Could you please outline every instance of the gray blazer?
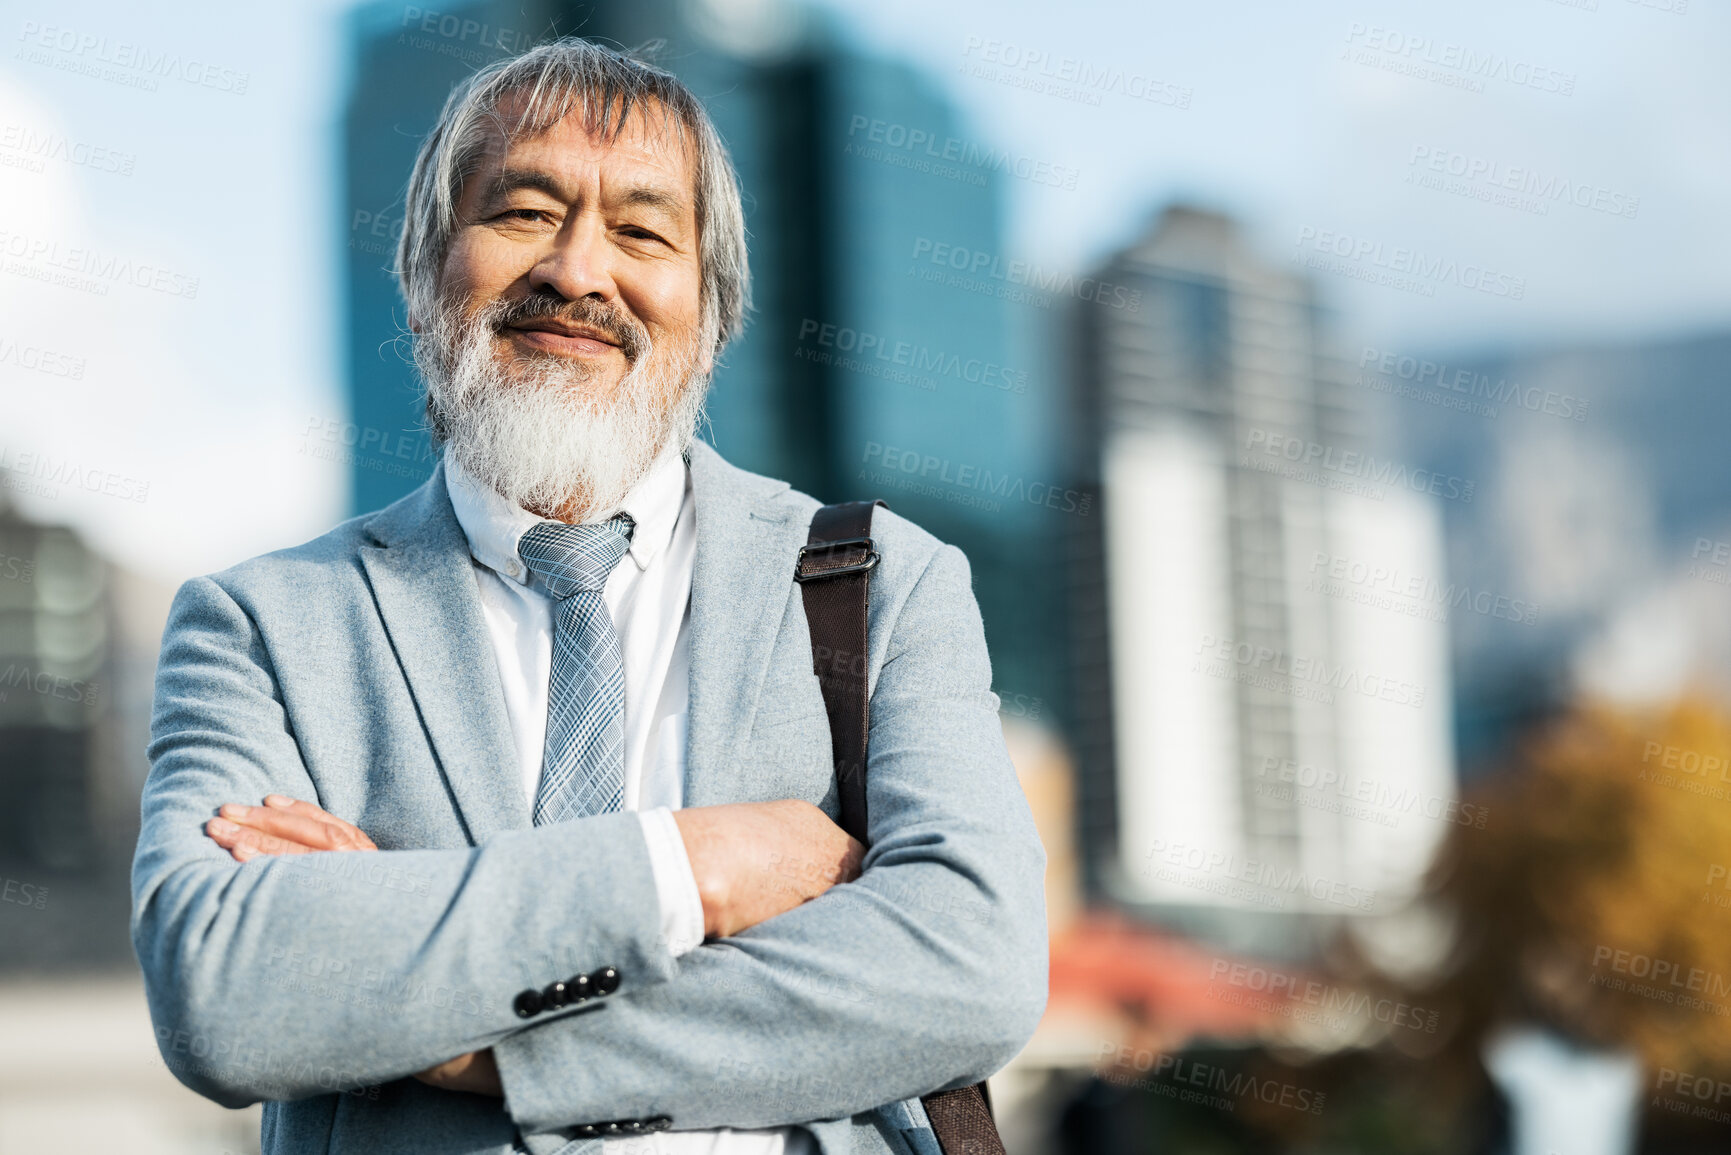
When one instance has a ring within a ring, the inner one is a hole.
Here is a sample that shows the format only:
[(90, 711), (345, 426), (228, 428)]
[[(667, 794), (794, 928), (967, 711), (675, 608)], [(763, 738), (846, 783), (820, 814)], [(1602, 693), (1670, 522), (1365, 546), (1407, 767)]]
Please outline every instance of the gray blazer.
[[(984, 637), (964, 555), (881, 508), (873, 532), (883, 559), (870, 584), (870, 849), (860, 878), (747, 931), (672, 959), (660, 939), (657, 897), (637, 817), (626, 812), (533, 828), (465, 539), (450, 507), (441, 465), (428, 482), (384, 510), (347, 521), (315, 540), (185, 582), (173, 601), (159, 663), (133, 888), (132, 932), (162, 1056), (184, 1084), (226, 1106), (265, 1100), (265, 1152), (599, 1152), (576, 1125), (667, 1117), (675, 1129), (804, 1125), (826, 1153), (935, 1151), (917, 1095), (982, 1079), (1012, 1058), (1030, 1036), (1046, 1002), (1045, 856), (1002, 740)], [(800, 797), (837, 815), (828, 731), (793, 566), (817, 500), (729, 464), (701, 441), (689, 453), (698, 530), (691, 602), (687, 806)], [(381, 850), (234, 861), (201, 830), (218, 805), (276, 792), (311, 800), (368, 831)], [(453, 1055), (493, 1047), (506, 1099), (438, 1090), (407, 1077)], [(615, 993), (524, 1021), (512, 1007), (519, 992), (610, 967), (620, 976)], [(766, 858), (763, 869), (792, 875), (811, 865)]]

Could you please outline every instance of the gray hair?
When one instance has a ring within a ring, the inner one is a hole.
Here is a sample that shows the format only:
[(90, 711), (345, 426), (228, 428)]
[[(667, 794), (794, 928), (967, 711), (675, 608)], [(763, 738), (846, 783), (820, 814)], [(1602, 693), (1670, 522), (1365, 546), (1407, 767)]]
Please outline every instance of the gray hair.
[[(419, 152), (410, 179), (397, 257), (399, 280), (412, 317), (430, 321), (437, 306), (437, 282), (456, 224), (456, 207), (467, 179), (477, 170), (493, 132), (511, 139), (546, 131), (579, 109), (587, 132), (610, 144), (636, 110), (646, 118), (658, 106), (664, 126), (671, 114), (682, 143), (695, 146), (695, 210), (699, 233), (703, 330), (716, 354), (740, 331), (751, 303), (744, 216), (738, 182), (729, 153), (697, 96), (670, 73), (635, 56), (573, 36), (537, 46), (519, 56), (495, 62), (471, 75), (454, 89)], [(498, 106), (511, 94), (526, 94), (521, 113), (507, 123)]]

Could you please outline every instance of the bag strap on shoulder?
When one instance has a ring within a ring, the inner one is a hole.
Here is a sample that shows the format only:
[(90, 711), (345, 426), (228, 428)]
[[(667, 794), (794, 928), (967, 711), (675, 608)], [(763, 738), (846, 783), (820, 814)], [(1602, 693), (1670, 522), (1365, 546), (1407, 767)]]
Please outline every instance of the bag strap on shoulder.
[[(814, 672), (818, 678), (829, 721), (839, 801), (839, 826), (863, 844), (869, 845), (866, 798), (869, 711), (867, 617), (870, 572), (881, 561), (870, 535), (873, 512), (882, 500), (825, 505), (813, 515), (807, 543), (800, 551), (794, 577), (800, 585), (811, 639)], [(920, 1097), (943, 1155), (1006, 1155), (993, 1119), (985, 1082)]]
[(800, 583), (811, 637), (814, 673), (818, 677), (829, 721), (840, 808), (839, 826), (863, 844), (868, 842), (865, 779), (869, 699), (867, 676), (867, 611), (870, 573), (880, 560), (870, 537), (873, 510), (882, 501), (862, 501), (824, 506), (813, 515), (807, 543), (800, 551), (794, 579)]

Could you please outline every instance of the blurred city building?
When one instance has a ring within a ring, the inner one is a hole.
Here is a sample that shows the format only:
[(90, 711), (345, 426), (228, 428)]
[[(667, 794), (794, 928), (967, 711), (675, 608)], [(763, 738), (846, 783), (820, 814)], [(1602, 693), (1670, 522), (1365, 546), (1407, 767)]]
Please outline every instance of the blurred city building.
[(73, 529), (30, 516), (0, 496), (0, 871), (10, 888), (4, 911), (16, 933), (0, 933), (0, 972), (55, 973), (125, 969), (133, 964), (127, 929), (127, 878), (137, 831), (139, 794), (147, 771), (146, 749), (155, 659), (171, 591), (107, 562)]
[[(1481, 479), (1486, 500), (1448, 504), (1445, 515), (1450, 571), (1477, 588), (1492, 588), (1538, 607), (1533, 619), (1516, 624), (1477, 614), (1458, 615), (1449, 622), (1456, 667), (1458, 737), (1463, 775), (1494, 771), (1523, 731), (1562, 712), (1580, 692), (1644, 704), (1672, 701), (1689, 688), (1731, 691), (1731, 519), (1725, 513), (1725, 495), (1731, 491), (1731, 459), (1715, 449), (1731, 419), (1731, 335), (1721, 329), (1634, 342), (1543, 345), (1521, 350), (1444, 349), (1421, 362), (1431, 367), (1422, 384), (1446, 383), (1450, 405), (1390, 403), (1414, 461), (1442, 472)], [(1356, 384), (1379, 392), (1408, 384), (1418, 376), (1415, 357), (1397, 361), (1397, 372), (1379, 372), (1382, 351), (1365, 348), (1357, 356)]]
[(1142, 309), (1084, 308), (1079, 342), (1082, 469), (1103, 490), (1104, 516), (1079, 528), (1074, 560), (1077, 732), (1083, 787), (1081, 831), (1091, 892), (1206, 940), (1267, 954), (1307, 953), (1346, 917), (1384, 912), (1412, 895), (1444, 831), (1454, 788), (1441, 522), (1426, 479), (1383, 454), (1370, 436), (1326, 337), (1312, 286), (1299, 274), (1259, 261), (1224, 215), (1179, 206), (1164, 213), (1146, 236), (1111, 260), (1099, 279), (1139, 290)]
[(0, 850), (10, 867), (60, 872), (89, 865), (97, 838), (92, 812), (97, 794), (96, 730), (109, 687), (102, 673), (108, 649), (108, 604), (102, 563), (70, 528), (34, 524), (0, 497)]

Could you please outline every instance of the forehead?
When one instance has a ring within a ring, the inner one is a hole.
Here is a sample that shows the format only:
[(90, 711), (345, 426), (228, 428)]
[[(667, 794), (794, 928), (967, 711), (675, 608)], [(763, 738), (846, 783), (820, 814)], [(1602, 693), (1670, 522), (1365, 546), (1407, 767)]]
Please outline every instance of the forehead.
[(569, 112), (545, 129), (517, 129), (528, 99), (522, 94), (508, 94), (499, 104), (477, 175), (486, 184), (505, 170), (531, 169), (549, 174), (574, 189), (599, 172), (602, 177), (628, 178), (637, 183), (651, 182), (679, 195), (690, 205), (695, 173), (693, 148), (676, 115), (659, 102), (638, 100), (621, 122), (616, 101), (603, 134), (599, 119), (580, 100)]

